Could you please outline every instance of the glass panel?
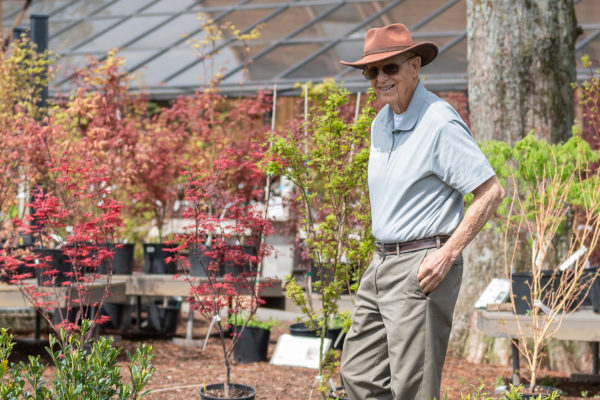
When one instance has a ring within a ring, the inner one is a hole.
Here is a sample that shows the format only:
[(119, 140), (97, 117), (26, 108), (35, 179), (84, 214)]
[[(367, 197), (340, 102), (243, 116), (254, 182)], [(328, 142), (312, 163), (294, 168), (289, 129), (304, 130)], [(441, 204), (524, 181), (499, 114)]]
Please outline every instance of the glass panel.
[(275, 3), (278, 4), (284, 4), (289, 2), (289, 0), (252, 0), (247, 4), (271, 4)]
[[(219, 23), (230, 22), (236, 29), (243, 30), (251, 25), (255, 23), (259, 20), (273, 12), (273, 9), (260, 9), (258, 10), (240, 10), (234, 11), (222, 19)], [(223, 37), (227, 39), (231, 37), (230, 31), (224, 30), (223, 33)], [(214, 17), (219, 14), (218, 13), (211, 16)], [(265, 22), (268, 23), (269, 21)]]
[(109, 26), (115, 23), (119, 19), (111, 19), (91, 20), (82, 21), (68, 30), (54, 37), (51, 37), (49, 44), (49, 48), (56, 51), (60, 48), (69, 48), (74, 46), (78, 43), (99, 32), (105, 29)]
[(320, 55), (316, 58), (284, 77), (286, 78), (309, 79), (331, 77), (337, 75), (345, 67), (340, 62), (336, 52), (332, 49)]
[(5, 0), (1, 2), (2, 4), (2, 10), (3, 20), (13, 19), (16, 15), (14, 16), (10, 14), (14, 13), (18, 13), (19, 10), (21, 10), (24, 4), (23, 0), (14, 1), (16, 0)]
[(308, 22), (312, 19), (309, 14), (300, 9), (294, 8), (288, 8), (271, 19), (264, 23), (264, 27), (260, 30), (261, 34), (257, 41), (272, 40), (277, 40), (282, 38)]
[[(437, 57), (432, 63), (425, 66), (421, 69), (421, 74), (425, 76), (431, 74), (453, 74), (468, 73), (467, 50), (467, 39), (465, 38)], [(436, 39), (434, 42), (439, 43), (440, 41)]]
[[(60, 58), (57, 62), (58, 71), (55, 73), (55, 77), (53, 81), (49, 85), (50, 89), (56, 89), (58, 84), (65, 79), (72, 73), (74, 68), (82, 67), (87, 64), (89, 56), (83, 55), (69, 55)], [(66, 94), (68, 90), (69, 83), (67, 82), (60, 86), (62, 94)], [(95, 58), (99, 58), (103, 56), (103, 54), (98, 54)]]
[[(402, 23), (410, 29), (414, 25), (433, 13), (448, 2), (448, 0), (405, 0), (368, 25), (363, 28), (364, 33), (373, 28), (379, 28), (394, 23)], [(461, 28), (462, 29), (466, 29), (466, 25)]]
[(181, 49), (173, 48), (150, 62), (137, 72), (142, 75), (142, 77), (145, 83), (150, 86), (158, 85), (162, 83), (164, 79), (171, 75), (186, 65), (196, 60), (196, 53), (191, 49)]
[(161, 0), (161, 1), (151, 6), (143, 11), (144, 14), (153, 13), (173, 13), (177, 12), (182, 11), (193, 5), (200, 0)]
[(144, 49), (153, 49), (169, 47), (178, 40), (181, 39), (183, 34), (190, 34), (194, 31), (200, 29), (200, 25), (197, 14), (183, 14), (144, 36), (144, 37), (128, 46), (128, 49), (133, 49), (137, 50)]
[[(200, 63), (196, 65), (172, 79), (166, 84), (173, 86), (191, 86), (195, 88), (204, 84), (214, 71), (221, 69), (223, 75), (234, 68), (239, 66), (244, 60), (262, 50), (266, 47), (264, 46), (252, 46), (247, 56), (243, 46), (228, 46), (212, 59), (213, 63)], [(224, 82), (229, 83), (237, 83), (244, 79), (243, 70), (239, 70), (227, 78)], [(247, 75), (245, 80), (248, 80)]]
[(71, 5), (53, 15), (50, 21), (59, 19), (70, 20), (84, 18), (98, 9), (103, 6), (109, 3), (114, 0), (81, 0)]
[(600, 3), (596, 0), (583, 0), (575, 5), (575, 10), (578, 24), (589, 24), (600, 23)]
[(143, 7), (148, 5), (156, 0), (121, 0), (115, 3), (99, 12), (94, 16), (108, 16), (125, 15), (132, 14), (136, 12)]
[(166, 19), (166, 16), (142, 16), (130, 18), (87, 43), (81, 48), (81, 51), (106, 51), (111, 48), (120, 48), (132, 39), (160, 23)]
[[(338, 38), (343, 36), (366, 18), (367, 18), (377, 11), (373, 4), (369, 3), (356, 3), (354, 4), (347, 4), (341, 7), (318, 22), (312, 25), (294, 37), (296, 38), (323, 37)], [(302, 13), (307, 13), (311, 19), (319, 15), (325, 11), (331, 8), (331, 6), (322, 6), (317, 11), (317, 7), (309, 7), (296, 9), (299, 16)]]
[[(586, 45), (575, 53), (577, 69), (583, 69), (587, 72), (589, 72), (589, 68), (584, 67), (581, 60), (582, 57), (587, 54), (594, 65), (594, 69), (597, 69), (600, 62), (600, 35), (599, 35)], [(593, 34), (596, 30), (587, 30), (583, 32), (587, 36)]]
[(194, 10), (199, 9), (213, 7), (222, 7), (235, 5), (241, 2), (243, 0), (206, 0), (204, 1), (198, 5), (193, 7)]
[(70, 2), (67, 0), (44, 0), (31, 4), (27, 11), (22, 23), (24, 25), (29, 24), (29, 20), (32, 13), (43, 13), (50, 14), (52, 19), (53, 17), (52, 12), (68, 4)]
[(301, 45), (281, 45), (253, 62), (248, 68), (250, 80), (268, 80), (272, 79), (277, 75), (318, 50), (323, 46), (320, 44), (303, 44)]
[(416, 32), (428, 32), (451, 31), (461, 31), (466, 30), (467, 23), (466, 0), (462, 0), (457, 3), (421, 27), (416, 30)]
[(362, 58), (362, 54), (364, 50), (364, 39), (359, 41), (345, 41), (335, 46), (334, 49), (337, 56), (338, 60), (342, 60), (348, 62), (354, 62), (359, 60)]
[(50, 20), (49, 23), (49, 35), (51, 36), (55, 34), (66, 27), (71, 25), (75, 22), (71, 21), (67, 21), (57, 22)]

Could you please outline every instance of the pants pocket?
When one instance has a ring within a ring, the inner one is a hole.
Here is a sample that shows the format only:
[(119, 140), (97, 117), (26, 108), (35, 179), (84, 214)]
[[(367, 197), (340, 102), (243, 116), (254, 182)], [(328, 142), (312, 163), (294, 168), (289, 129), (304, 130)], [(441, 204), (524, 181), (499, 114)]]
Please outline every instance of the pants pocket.
[(414, 270), (411, 275), (415, 278), (413, 280), (416, 284), (416, 290), (419, 295), (424, 298), (427, 298), (428, 294), (425, 294), (423, 290), (420, 285), (420, 283), (418, 279), (418, 272), (424, 260), (434, 249), (427, 249), (423, 251), (423, 253), (422, 257), (420, 260), (417, 264), (415, 270)]

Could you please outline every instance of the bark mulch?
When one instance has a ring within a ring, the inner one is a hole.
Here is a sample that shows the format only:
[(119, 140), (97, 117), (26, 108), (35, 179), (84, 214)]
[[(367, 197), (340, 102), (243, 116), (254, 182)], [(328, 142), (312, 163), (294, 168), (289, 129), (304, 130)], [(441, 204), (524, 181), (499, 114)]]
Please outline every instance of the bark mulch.
[[(125, 349), (134, 352), (138, 342), (146, 342), (156, 347), (153, 363), (157, 370), (148, 387), (154, 391), (145, 398), (149, 400), (176, 400), (199, 399), (198, 389), (205, 379), (207, 384), (223, 382), (225, 375), (219, 338), (215, 336), (210, 337), (205, 353), (201, 348), (178, 346), (172, 343), (171, 338), (163, 335), (138, 333), (126, 336), (119, 345), (124, 347), (119, 361), (125, 367)], [(292, 367), (272, 366), (267, 361), (251, 364), (232, 364), (231, 382), (249, 385), (258, 389), (257, 399), (304, 400), (308, 399), (317, 371), (311, 369)], [(510, 367), (486, 364), (472, 364), (449, 353), (446, 360), (442, 382), (442, 399), (446, 392), (450, 400), (461, 399), (461, 395), (471, 394), (471, 385), (485, 385), (484, 391), (493, 395), (494, 385), (501, 379), (506, 383), (510, 382), (512, 371)], [(582, 399), (582, 391), (587, 391), (587, 398), (593, 398), (600, 395), (600, 384), (591, 384), (571, 383), (566, 375), (554, 372), (543, 371), (539, 374), (567, 393), (561, 399), (568, 400)], [(26, 359), (26, 354), (41, 354), (43, 363), (50, 361), (42, 346), (36, 346), (18, 344), (10, 361), (15, 362)], [(269, 347), (270, 358), (280, 335), (288, 332), (286, 327), (275, 328), (271, 336)], [(194, 324), (194, 331), (196, 339), (203, 338), (206, 333), (207, 324), (197, 319)], [(177, 335), (185, 336), (185, 317), (177, 328)], [(313, 392), (313, 399), (319, 399), (318, 393)], [(339, 375), (334, 379), (336, 384), (340, 383)], [(54, 367), (50, 367), (47, 372), (49, 377)]]

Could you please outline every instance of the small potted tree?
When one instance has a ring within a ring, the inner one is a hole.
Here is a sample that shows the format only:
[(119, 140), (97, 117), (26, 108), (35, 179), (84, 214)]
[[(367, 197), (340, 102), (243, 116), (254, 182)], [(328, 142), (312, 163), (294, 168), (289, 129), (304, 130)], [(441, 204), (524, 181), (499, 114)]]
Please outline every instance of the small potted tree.
[[(600, 158), (581, 137), (578, 130), (574, 128), (574, 135), (566, 144), (552, 146), (531, 136), (526, 137), (512, 149), (503, 144), (494, 144), (505, 149), (494, 154), (502, 154), (504, 169), (500, 174), (508, 176), (508, 186), (511, 196), (505, 212), (506, 276), (514, 282), (511, 291), (511, 300), (515, 314), (516, 330), (510, 328), (505, 320), (505, 325), (513, 343), (527, 362), (529, 373), (529, 384), (522, 396), (528, 398), (550, 394), (557, 389), (538, 386), (538, 372), (548, 340), (560, 327), (565, 317), (574, 311), (576, 303), (590, 290), (589, 280), (584, 279), (586, 265), (591, 253), (580, 251), (584, 246), (592, 249), (597, 248), (600, 235), (600, 174), (591, 170), (592, 162)], [(521, 273), (526, 293), (516, 293), (514, 280), (519, 263), (526, 265), (526, 271)], [(573, 210), (575, 223), (569, 223), (568, 211)], [(526, 315), (518, 309), (522, 304), (527, 311)], [(493, 164), (499, 160), (492, 157)], [(524, 252), (530, 257), (521, 257)]]
[[(362, 273), (368, 264), (374, 249), (374, 240), (371, 235), (371, 221), (368, 197), (367, 171), (370, 141), (369, 128), (376, 111), (371, 107), (365, 107), (355, 120), (346, 112), (350, 101), (350, 94), (329, 81), (313, 89), (313, 93), (321, 98), (320, 105), (309, 124), (295, 126), (282, 136), (272, 134), (266, 147), (269, 158), (261, 164), (264, 171), (274, 176), (283, 176), (296, 185), (295, 197), (289, 199), (291, 214), (298, 215), (297, 225), (306, 238), (297, 241), (305, 266), (304, 285), (290, 275), (285, 278), (286, 294), (302, 311), (303, 315), (300, 319), (310, 331), (314, 331), (321, 342), (319, 357), (319, 388), (325, 400), (329, 381), (337, 364), (338, 353), (332, 350), (325, 351), (325, 340), (328, 336), (328, 322), (338, 314), (338, 301), (346, 289), (352, 298), (358, 287)], [(316, 302), (313, 294), (319, 297)], [(346, 320), (351, 317), (345, 313)]]
[[(271, 232), (271, 225), (265, 218), (266, 212), (256, 205), (248, 205), (243, 195), (233, 195), (229, 192), (221, 190), (221, 172), (237, 168), (237, 164), (226, 157), (227, 151), (222, 159), (215, 161), (213, 170), (187, 165), (185, 197), (188, 207), (183, 214), (189, 224), (186, 228), (188, 233), (178, 236), (173, 259), (184, 266), (185, 280), (190, 283), (190, 309), (198, 312), (210, 322), (209, 333), (213, 328), (218, 332), (226, 373), (224, 383), (207, 385), (199, 390), (202, 399), (253, 399), (256, 393), (255, 389), (249, 386), (230, 382), (231, 359), (235, 346), (245, 334), (245, 330), (254, 317), (261, 302), (260, 293), (269, 282), (263, 283), (259, 282), (259, 264), (272, 250), (263, 241)], [(194, 278), (188, 273), (191, 265), (188, 257), (182, 254), (188, 249), (190, 257), (195, 257), (204, 270), (205, 279)], [(228, 324), (222, 312), (227, 312), (236, 327), (230, 342), (226, 336)], [(221, 277), (219, 260), (229, 263), (233, 270)], [(253, 249), (252, 253), (245, 251), (242, 245)], [(246, 163), (246, 167), (255, 170), (252, 163)], [(205, 244), (210, 236), (210, 247)], [(227, 244), (232, 241), (237, 244)]]

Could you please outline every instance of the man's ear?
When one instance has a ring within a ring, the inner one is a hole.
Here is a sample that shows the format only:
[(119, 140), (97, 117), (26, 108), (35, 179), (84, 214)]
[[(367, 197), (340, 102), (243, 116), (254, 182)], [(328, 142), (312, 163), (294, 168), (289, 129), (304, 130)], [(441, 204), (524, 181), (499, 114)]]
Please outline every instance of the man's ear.
[(413, 69), (413, 77), (418, 77), (420, 71), (421, 63), (422, 61), (420, 56), (416, 56), (411, 60), (411, 64)]

